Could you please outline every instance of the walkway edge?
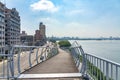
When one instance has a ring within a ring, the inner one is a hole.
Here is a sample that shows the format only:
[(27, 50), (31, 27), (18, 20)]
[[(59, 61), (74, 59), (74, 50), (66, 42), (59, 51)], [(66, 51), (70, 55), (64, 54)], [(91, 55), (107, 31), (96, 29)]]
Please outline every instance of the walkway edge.
[(77, 77), (81, 78), (82, 76), (82, 74), (80, 73), (51, 73), (47, 74), (22, 74), (17, 78), (20, 79), (42, 79), (55, 78), (79, 78)]

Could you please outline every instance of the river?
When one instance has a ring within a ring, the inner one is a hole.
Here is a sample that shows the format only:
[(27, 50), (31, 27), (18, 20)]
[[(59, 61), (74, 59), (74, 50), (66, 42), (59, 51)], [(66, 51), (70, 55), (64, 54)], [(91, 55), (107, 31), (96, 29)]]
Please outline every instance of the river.
[[(77, 42), (81, 45), (84, 50), (85, 53), (94, 54), (94, 55), (102, 57), (110, 60), (115, 62), (120, 63), (120, 40), (77, 40)], [(74, 40), (70, 40), (71, 43), (75, 41)]]

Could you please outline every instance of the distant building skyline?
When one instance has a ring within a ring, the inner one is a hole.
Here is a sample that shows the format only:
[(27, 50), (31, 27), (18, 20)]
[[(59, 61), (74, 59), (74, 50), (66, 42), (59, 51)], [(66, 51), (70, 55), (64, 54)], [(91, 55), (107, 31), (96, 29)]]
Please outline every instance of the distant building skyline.
[(59, 37), (51, 36), (53, 37), (48, 37), (48, 40), (120, 40), (120, 37), (111, 37), (113, 36), (107, 37), (102, 37), (90, 38), (86, 38), (74, 37)]

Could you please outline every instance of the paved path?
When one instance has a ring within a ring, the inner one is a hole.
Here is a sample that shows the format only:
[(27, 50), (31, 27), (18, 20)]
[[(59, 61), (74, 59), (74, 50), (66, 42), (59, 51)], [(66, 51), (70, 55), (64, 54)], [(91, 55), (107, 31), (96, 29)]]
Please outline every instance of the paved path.
[[(59, 49), (59, 54), (44, 62), (39, 64), (32, 68), (27, 71), (24, 72), (24, 74), (39, 74), (44, 73), (42, 74), (47, 73), (78, 73), (78, 69), (76, 67), (72, 57), (70, 54), (63, 50)], [(61, 78), (59, 79), (38, 79), (41, 80), (81, 80), (78, 78)], [(31, 80), (29, 79), (23, 79), (26, 80)]]

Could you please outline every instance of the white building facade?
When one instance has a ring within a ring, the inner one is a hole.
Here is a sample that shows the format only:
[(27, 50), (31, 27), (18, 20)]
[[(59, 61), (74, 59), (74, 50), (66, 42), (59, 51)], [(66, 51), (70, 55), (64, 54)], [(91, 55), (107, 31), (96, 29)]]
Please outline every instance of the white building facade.
[(5, 16), (4, 12), (5, 8), (5, 5), (0, 2), (0, 54), (6, 53), (5, 52)]
[(0, 54), (4, 54), (6, 51), (6, 47), (8, 50), (8, 46), (19, 45), (20, 43), (20, 19), (19, 12), (14, 8), (10, 9), (6, 8), (6, 7), (1, 1), (0, 3)]
[(5, 11), (5, 27), (6, 25), (5, 32), (5, 36), (6, 36), (5, 40), (5, 44), (8, 45), (12, 46), (15, 45), (19, 45), (20, 43), (20, 17), (18, 12), (15, 8), (9, 9), (6, 8)]

